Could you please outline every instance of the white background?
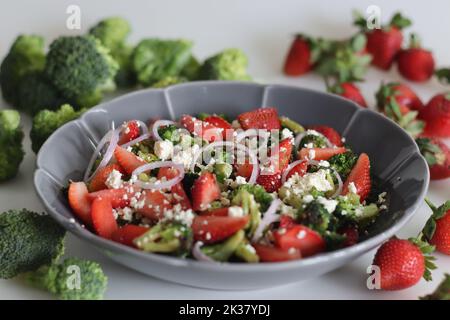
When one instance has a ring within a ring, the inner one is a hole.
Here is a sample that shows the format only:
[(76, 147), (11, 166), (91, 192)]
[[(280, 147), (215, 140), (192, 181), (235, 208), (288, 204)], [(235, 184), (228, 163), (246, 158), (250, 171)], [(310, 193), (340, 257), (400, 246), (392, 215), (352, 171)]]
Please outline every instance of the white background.
[[(114, 1), (110, 0), (62, 1), (15, 1), (2, 1), (0, 12), (0, 58), (4, 57), (11, 43), (19, 33), (35, 33), (45, 36), (47, 44), (58, 35), (84, 32), (100, 18), (112, 15), (121, 15), (130, 20), (134, 28), (130, 41), (135, 42), (144, 37), (183, 37), (195, 41), (194, 51), (201, 59), (227, 47), (239, 47), (246, 51), (250, 59), (250, 72), (258, 81), (270, 83), (286, 83), (323, 90), (324, 86), (320, 78), (311, 75), (298, 79), (286, 79), (280, 72), (285, 53), (289, 45), (293, 33), (302, 32), (317, 36), (344, 38), (349, 36), (356, 30), (351, 24), (351, 11), (354, 7), (364, 11), (368, 5), (375, 4), (381, 7), (384, 20), (388, 20), (393, 12), (399, 9), (414, 20), (414, 27), (407, 30), (415, 30), (422, 36), (424, 46), (433, 49), (438, 65), (450, 65), (450, 42), (448, 42), (450, 2), (434, 0), (422, 1), (355, 1), (317, 1), (281, 0), (273, 1), (251, 0), (234, 0), (220, 1), (214, 0)], [(277, 288), (256, 291), (240, 292), (203, 290), (170, 283), (148, 277), (111, 262), (85, 243), (69, 235), (67, 254), (89, 258), (100, 262), (109, 278), (109, 287), (105, 298), (112, 299), (272, 299), (414, 299), (433, 290), (441, 279), (443, 272), (450, 272), (450, 258), (437, 254), (439, 269), (434, 272), (434, 281), (428, 284), (423, 280), (413, 288), (395, 292), (369, 291), (365, 285), (366, 277), (365, 270), (372, 260), (374, 252), (370, 252), (345, 267), (316, 279)], [(18, 177), (12, 181), (0, 185), (0, 211), (24, 207), (38, 211), (43, 209), (35, 194), (32, 182), (35, 160), (27, 137), (25, 143), (26, 156)], [(47, 294), (31, 288), (17, 279), (8, 281), (0, 281), (0, 299), (47, 299), (52, 297)], [(374, 105), (374, 94), (381, 80), (401, 80), (395, 69), (388, 73), (371, 69), (362, 87), (369, 104)], [(415, 216), (399, 234), (402, 238), (417, 235), (431, 212), (423, 205)], [(74, 32), (65, 28), (66, 9), (69, 4), (76, 4), (81, 7), (82, 19), (82, 30)], [(450, 180), (431, 183), (429, 197), (438, 203), (450, 198)], [(425, 84), (413, 86), (425, 100), (446, 88), (432, 81)], [(31, 120), (24, 115), (23, 122), (27, 136)], [(6, 103), (0, 102), (3, 108), (7, 107)]]

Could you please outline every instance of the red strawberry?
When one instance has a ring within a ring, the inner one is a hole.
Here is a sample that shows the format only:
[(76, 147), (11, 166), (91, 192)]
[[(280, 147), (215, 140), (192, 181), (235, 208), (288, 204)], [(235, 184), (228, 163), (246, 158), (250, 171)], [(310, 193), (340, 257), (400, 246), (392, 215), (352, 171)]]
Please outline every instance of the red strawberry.
[(286, 180), (290, 178), (292, 176), (296, 174), (297, 174), (301, 177), (305, 175), (307, 171), (308, 164), (307, 161), (303, 161), (298, 164), (290, 170), (286, 177)]
[[(171, 192), (173, 196), (173, 200), (172, 203), (175, 204), (179, 203), (183, 210), (191, 209), (191, 204), (189, 199), (183, 187), (182, 182), (180, 182), (171, 187)], [(168, 180), (175, 178), (179, 174), (177, 169), (170, 167), (164, 167), (159, 169), (157, 178), (160, 180), (164, 177)]]
[(399, 54), (397, 59), (398, 67), (400, 74), (409, 80), (413, 81), (422, 82), (430, 79), (434, 73), (435, 63), (433, 56), (431, 52), (420, 47), (415, 35), (411, 34), (410, 48), (401, 50)]
[(362, 107), (367, 107), (367, 104), (359, 88), (354, 84), (350, 82), (345, 82), (336, 85), (327, 89), (329, 90), (327, 91), (331, 92), (348, 99), (356, 103)]
[(288, 138), (281, 141), (277, 147), (272, 147), (270, 154), (271, 165), (276, 172), (282, 171), (288, 166), (291, 159), (292, 151), (293, 147), (292, 140)]
[(129, 224), (126, 225), (116, 230), (112, 235), (112, 240), (119, 243), (132, 247), (136, 247), (134, 244), (133, 240), (147, 232), (150, 229), (147, 227), (140, 226)]
[(212, 173), (205, 171), (195, 180), (191, 190), (192, 200), (192, 204), (193, 210), (198, 211), (202, 211), (207, 209), (208, 205), (215, 200), (220, 198), (220, 189), (215, 177)]
[(228, 216), (228, 207), (222, 207), (224, 208), (219, 208), (206, 211), (204, 211), (200, 214), (203, 216)]
[(217, 128), (223, 129), (222, 134), (223, 141), (227, 139), (227, 133), (229, 136), (233, 132), (231, 124), (227, 121), (221, 117), (212, 115), (214, 116), (209, 116), (204, 119), (204, 121), (212, 125)]
[(434, 245), (438, 251), (446, 255), (450, 255), (450, 200), (449, 200), (438, 208), (433, 205), (430, 201), (426, 199), (426, 201), (433, 213), (427, 222), (425, 227), (423, 233), (430, 244)]
[(308, 72), (312, 69), (312, 61), (310, 43), (309, 39), (301, 35), (297, 35), (294, 40), (291, 46), (285, 61), (284, 68), (284, 73), (289, 76), (298, 76)]
[(256, 181), (256, 183), (262, 186), (268, 192), (274, 192), (278, 190), (282, 185), (282, 181), (281, 180), (282, 176), (281, 173), (267, 174), (261, 173), (258, 177)]
[(344, 242), (344, 247), (349, 247), (354, 245), (358, 243), (359, 237), (359, 233), (357, 227), (353, 226), (349, 226), (349, 227), (344, 228), (341, 232), (342, 235), (346, 236), (346, 238)]
[(92, 209), (92, 220), (94, 229), (98, 235), (102, 237), (107, 239), (111, 239), (112, 235), (119, 228), (113, 214), (113, 209), (110, 200), (107, 198), (101, 198), (99, 197), (94, 200), (91, 207)]
[(441, 94), (435, 95), (419, 113), (419, 118), (425, 121), (426, 123), (424, 134), (428, 136), (439, 137), (450, 137), (450, 92), (445, 94)]
[(152, 220), (156, 221), (162, 219), (164, 216), (164, 212), (169, 209), (173, 207), (172, 203), (170, 202), (166, 195), (159, 190), (146, 190), (142, 192), (142, 193), (137, 202), (144, 201), (142, 208), (137, 208), (136, 211), (146, 217)]
[(450, 148), (443, 142), (436, 138), (421, 137), (416, 139), (416, 142), (422, 155), (423, 155), (427, 162), (430, 170), (430, 178), (433, 180), (444, 179), (450, 177)]
[(325, 251), (326, 244), (323, 238), (315, 231), (305, 226), (301, 225), (295, 225), (291, 227), (286, 229), (281, 228), (273, 233), (276, 246), (282, 249), (287, 250), (291, 248), (299, 249), (303, 258), (309, 256)]
[(281, 249), (273, 246), (261, 244), (252, 244), (257, 254), (262, 262), (281, 262), (285, 261), (301, 259), (302, 257), (300, 251), (296, 249), (291, 248), (287, 250)]
[(125, 172), (122, 167), (118, 164), (117, 163), (113, 163), (113, 164), (106, 165), (106, 166), (98, 170), (91, 180), (89, 184), (89, 189), (92, 193), (93, 192), (105, 189), (109, 188), (105, 184), (108, 177), (113, 170), (120, 171), (123, 175)]
[(356, 192), (360, 197), (360, 201), (363, 202), (370, 192), (371, 188), (370, 165), (370, 161), (368, 155), (363, 152), (359, 157), (353, 169), (352, 169), (343, 186), (342, 193), (345, 196), (349, 191), (349, 186), (352, 182), (356, 188)]
[(408, 86), (404, 84), (393, 82), (386, 84), (381, 84), (381, 85), (376, 95), (377, 103), (378, 108), (383, 112), (390, 101), (393, 97), (398, 104), (400, 108), (401, 113), (404, 115), (411, 110), (419, 111), (424, 107), (423, 103), (414, 91)]
[(186, 128), (189, 132), (201, 137), (208, 142), (221, 141), (222, 139), (223, 130), (215, 126), (211, 123), (197, 119), (189, 115), (184, 115), (180, 117), (180, 122), (184, 128)]
[(88, 190), (84, 182), (71, 182), (69, 186), (68, 193), (68, 198), (69, 204), (72, 209), (78, 218), (84, 223), (90, 226), (92, 222), (91, 213), (91, 206), (90, 202), (88, 198)]
[(346, 152), (346, 148), (344, 147), (337, 147), (335, 148), (303, 148), (299, 151), (297, 155), (299, 159), (310, 159), (312, 156), (312, 159), (317, 160), (327, 160), (333, 156), (339, 154)]
[(381, 288), (385, 290), (401, 290), (412, 286), (419, 282), (422, 276), (424, 276), (426, 271), (425, 262), (425, 258), (420, 248), (410, 241), (396, 238), (392, 238), (383, 244), (378, 250), (372, 263), (380, 268), (381, 283)]
[(201, 241), (208, 244), (218, 242), (224, 240), (232, 235), (246, 226), (249, 220), (249, 215), (241, 217), (221, 216), (195, 216), (192, 226), (192, 230), (194, 234), (194, 239), (197, 241)]
[(280, 230), (282, 228), (283, 228), (287, 229), (292, 227), (296, 225), (295, 221), (292, 217), (285, 215), (281, 215), (279, 225)]
[(317, 126), (313, 126), (309, 128), (320, 133), (324, 136), (334, 145), (340, 147), (342, 146), (342, 138), (340, 134), (334, 129), (330, 127), (321, 125)]
[(261, 108), (248, 112), (243, 113), (238, 116), (238, 120), (244, 130), (251, 129), (262, 129), (271, 130), (280, 129), (281, 127), (280, 121), (278, 117), (278, 113), (276, 109), (267, 107), (268, 108)]
[(127, 187), (116, 189), (107, 189), (94, 192), (88, 194), (88, 198), (91, 202), (96, 198), (100, 197), (104, 198), (108, 198), (111, 202), (113, 208), (121, 208), (129, 206), (131, 197), (137, 192), (141, 189), (129, 186), (125, 186)]
[(253, 169), (253, 165), (247, 162), (246, 163), (240, 164), (236, 164), (235, 167), (235, 175), (237, 176), (241, 176), (247, 179), (248, 180), (251, 176)]
[(121, 132), (118, 144), (121, 145), (131, 141), (139, 137), (140, 135), (140, 128), (138, 122), (134, 121), (129, 121), (124, 124), (122, 129)]
[(114, 156), (120, 165), (125, 171), (128, 174), (132, 174), (133, 171), (139, 167), (145, 164), (146, 164), (146, 162), (135, 155), (134, 153), (130, 152), (123, 148), (119, 146), (117, 146), (114, 152)]

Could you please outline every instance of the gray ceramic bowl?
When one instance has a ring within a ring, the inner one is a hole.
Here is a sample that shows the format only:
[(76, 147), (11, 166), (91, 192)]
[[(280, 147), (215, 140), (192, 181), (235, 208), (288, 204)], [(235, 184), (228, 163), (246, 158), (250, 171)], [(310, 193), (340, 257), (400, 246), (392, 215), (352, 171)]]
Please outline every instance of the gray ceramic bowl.
[[(252, 289), (276, 286), (306, 279), (326, 273), (343, 265), (379, 245), (398, 231), (412, 216), (423, 199), (428, 186), (429, 178), (427, 166), (413, 140), (396, 124), (377, 113), (360, 108), (351, 102), (336, 96), (295, 87), (276, 85), (265, 86), (251, 83), (225, 82), (196, 82), (155, 90), (151, 89), (134, 92), (92, 108), (78, 120), (70, 122), (59, 129), (48, 139), (39, 152), (34, 180), (37, 192), (48, 212), (69, 231), (99, 249), (113, 260), (145, 274), (170, 281), (198, 287), (218, 289)], [(276, 106), (280, 114), (288, 116), (306, 125), (321, 124), (332, 126), (344, 135), (347, 142), (355, 151), (368, 153), (371, 159), (373, 172), (382, 179), (384, 186), (391, 195), (389, 212), (378, 219), (370, 238), (352, 247), (291, 262), (251, 264), (237, 263), (213, 264), (155, 254), (146, 253), (100, 238), (73, 220), (73, 215), (60, 189), (70, 180), (80, 180), (94, 148), (93, 143), (98, 141), (110, 127), (112, 121), (117, 125), (132, 119), (146, 120), (153, 117), (176, 119), (182, 114), (195, 114), (199, 112), (226, 113), (232, 116), (262, 106)]]

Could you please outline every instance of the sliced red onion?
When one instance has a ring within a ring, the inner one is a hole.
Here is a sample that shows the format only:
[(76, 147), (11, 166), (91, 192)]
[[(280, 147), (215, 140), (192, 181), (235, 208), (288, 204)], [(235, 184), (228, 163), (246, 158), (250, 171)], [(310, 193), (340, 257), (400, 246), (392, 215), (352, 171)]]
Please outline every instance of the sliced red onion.
[(284, 184), (286, 181), (286, 179), (290, 171), (299, 164), (306, 161), (307, 160), (297, 160), (289, 164), (289, 165), (284, 171), (282, 175), (282, 183)]
[[(115, 149), (118, 143), (120, 129), (113, 129), (108, 131), (98, 144), (90, 160), (84, 176), (84, 182), (88, 182), (98, 171), (100, 169), (107, 165), (112, 157)], [(94, 172), (90, 175), (91, 170), (96, 160), (101, 155), (102, 160)], [(107, 143), (109, 144), (103, 156), (101, 154), (102, 150)]]
[(169, 120), (157, 120), (153, 123), (152, 130), (152, 134), (154, 138), (154, 139), (158, 141), (163, 140), (159, 135), (158, 131), (159, 127), (164, 126), (173, 125), (177, 125), (177, 123), (173, 121)]
[(201, 251), (201, 247), (203, 246), (203, 242), (199, 241), (197, 241), (194, 245), (192, 251), (192, 253), (195, 259), (199, 261), (209, 262), (218, 263), (210, 257), (205, 254)]
[[(299, 149), (299, 145), (301, 141), (306, 135), (311, 134), (307, 132), (310, 130), (308, 130), (298, 134), (295, 138), (294, 143), (297, 150)], [(327, 145), (327, 147), (333, 147), (333, 145), (329, 140), (329, 139), (322, 134), (316, 131), (316, 134), (324, 138), (325, 141)]]
[(343, 182), (342, 179), (337, 171), (333, 169), (331, 169), (335, 175), (338, 182), (338, 187), (334, 194), (330, 197), (335, 198), (341, 194), (343, 186)]
[(147, 132), (148, 133), (143, 134), (137, 138), (122, 145), (120, 146), (126, 149), (127, 148), (145, 140), (149, 139), (151, 135)]
[(240, 150), (246, 153), (250, 158), (250, 162), (252, 165), (252, 172), (248, 182), (250, 184), (255, 184), (259, 174), (259, 164), (257, 156), (248, 148), (240, 144), (235, 143), (230, 141), (219, 141), (210, 144), (204, 147), (197, 152), (193, 157), (191, 167), (191, 171), (194, 171), (198, 158), (205, 152), (211, 149), (218, 147), (229, 147), (233, 148), (233, 152), (235, 147)]
[(252, 238), (252, 241), (255, 242), (259, 240), (262, 236), (265, 229), (272, 223), (279, 220), (280, 219), (280, 215), (276, 214), (276, 212), (278, 208), (281, 204), (282, 203), (280, 199), (276, 197), (271, 203), (271, 204), (265, 213), (264, 213), (262, 218)]
[[(170, 188), (179, 182), (184, 178), (184, 167), (171, 161), (158, 161), (143, 165), (139, 167), (133, 171), (131, 176), (134, 181), (134, 184), (144, 189), (152, 189), (156, 190), (161, 189), (168, 189)], [(164, 167), (173, 167), (177, 169), (179, 173), (179, 175), (169, 180), (163, 182), (159, 181), (153, 182), (143, 182), (138, 179), (138, 175), (147, 171)]]

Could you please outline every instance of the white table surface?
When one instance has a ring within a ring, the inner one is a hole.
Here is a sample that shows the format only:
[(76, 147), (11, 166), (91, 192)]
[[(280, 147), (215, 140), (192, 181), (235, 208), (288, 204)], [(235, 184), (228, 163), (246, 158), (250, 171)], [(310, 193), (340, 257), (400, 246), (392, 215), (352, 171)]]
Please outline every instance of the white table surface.
[[(48, 42), (59, 35), (85, 32), (91, 24), (103, 17), (113, 15), (121, 15), (132, 21), (134, 30), (130, 40), (134, 42), (146, 36), (173, 37), (184, 37), (195, 41), (194, 52), (202, 58), (228, 47), (239, 47), (246, 51), (250, 59), (250, 72), (259, 81), (269, 83), (284, 83), (324, 90), (324, 85), (318, 76), (310, 75), (297, 79), (288, 79), (282, 76), (280, 69), (292, 35), (296, 32), (305, 32), (317, 36), (346, 37), (355, 30), (351, 25), (351, 8), (364, 9), (374, 1), (317, 1), (279, 0), (275, 1), (247, 0), (231, 0), (225, 1), (209, 0), (177, 1), (173, 0), (155, 1), (89, 1), (61, 0), (31, 1), (15, 0), (2, 3), (0, 9), (0, 58), (4, 57), (11, 43), (19, 33), (36, 33), (45, 36)], [(436, 253), (438, 268), (434, 273), (434, 281), (429, 283), (423, 280), (413, 288), (395, 292), (369, 291), (365, 285), (367, 276), (365, 270), (372, 260), (375, 251), (367, 253), (347, 266), (318, 278), (282, 287), (255, 291), (211, 291), (183, 286), (148, 277), (110, 261), (90, 246), (69, 234), (67, 244), (67, 254), (92, 259), (100, 262), (109, 278), (108, 299), (414, 299), (433, 290), (441, 279), (443, 272), (450, 272), (450, 258)], [(450, 45), (448, 41), (450, 2), (433, 0), (425, 1), (397, 1), (379, 0), (375, 3), (380, 6), (386, 21), (399, 8), (414, 20), (414, 29), (422, 35), (424, 45), (435, 50), (435, 56), (439, 65), (450, 65)], [(32, 183), (32, 177), (35, 166), (35, 157), (31, 150), (28, 135), (31, 120), (24, 115), (23, 123), (26, 133), (25, 146), (26, 156), (22, 164), (19, 175), (12, 181), (0, 185), (0, 211), (24, 207), (38, 211), (43, 209), (35, 193)], [(19, 280), (0, 280), (0, 299), (48, 299), (52, 297), (46, 293), (29, 287)], [(362, 87), (369, 104), (374, 105), (374, 94), (381, 80), (401, 80), (395, 69), (388, 73), (371, 69)], [(398, 236), (407, 237), (417, 234), (431, 213), (424, 203), (409, 223), (402, 229)], [(77, 4), (81, 7), (82, 21), (82, 30), (76, 32), (65, 29), (66, 9), (69, 4)], [(428, 196), (438, 204), (450, 198), (450, 179), (431, 183)], [(434, 81), (421, 85), (412, 85), (425, 100), (445, 88)], [(6, 103), (0, 101), (1, 108), (7, 107)]]

